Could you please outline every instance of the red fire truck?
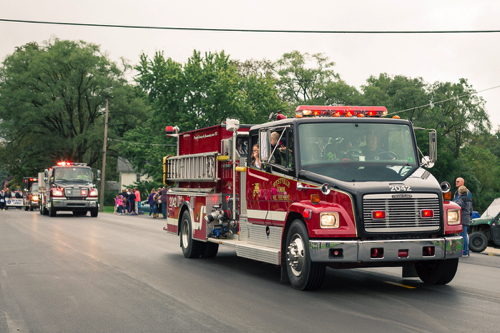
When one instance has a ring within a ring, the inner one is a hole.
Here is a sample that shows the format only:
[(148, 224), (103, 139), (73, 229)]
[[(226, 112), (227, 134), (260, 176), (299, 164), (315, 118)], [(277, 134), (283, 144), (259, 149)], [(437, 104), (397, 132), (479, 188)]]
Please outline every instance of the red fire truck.
[[(57, 211), (69, 211), (76, 215), (85, 215), (90, 211), (92, 217), (98, 217), (98, 191), (94, 182), (94, 174), (91, 168), (85, 163), (76, 163), (61, 161), (54, 166), (39, 173), (40, 214), (52, 217), (56, 216)], [(97, 170), (97, 175), (95, 180), (100, 181), (100, 170)]]
[(39, 205), (38, 184), (38, 178), (32, 177), (23, 177), (23, 206), (25, 211), (29, 210), (33, 212), (34, 208), (38, 209)]
[(186, 258), (211, 258), (216, 256), (219, 245), (231, 245), (239, 256), (281, 266), (281, 280), (300, 290), (319, 288), (324, 278), (326, 266), (336, 268), (381, 267), (394, 266), (403, 267), (403, 277), (417, 276), (426, 284), (447, 284), (454, 278), (462, 252), (463, 240), (459, 234), (462, 229), (459, 206), (445, 199), (450, 193), (449, 183), (440, 184), (424, 167), (432, 167), (437, 157), (436, 130), (429, 130), (429, 156), (423, 156), (417, 146), (412, 123), (403, 119), (383, 118), (388, 113), (385, 107), (298, 106), (295, 118), (278, 120), (259, 125), (239, 125), (237, 120), (228, 119), (226, 124), (178, 134), (178, 129), (167, 125), (166, 134), (178, 137), (177, 156), (164, 157), (164, 181), (168, 186), (166, 231), (180, 235), (180, 245)]

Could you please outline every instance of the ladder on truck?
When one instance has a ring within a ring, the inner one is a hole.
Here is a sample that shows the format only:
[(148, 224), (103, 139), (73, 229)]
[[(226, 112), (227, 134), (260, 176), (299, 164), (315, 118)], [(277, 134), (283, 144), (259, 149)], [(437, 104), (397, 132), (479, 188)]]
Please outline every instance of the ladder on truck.
[(166, 161), (166, 179), (177, 182), (182, 181), (219, 181), (218, 175), (217, 160), (218, 152), (209, 152), (207, 153), (202, 153), (189, 155), (168, 157)]

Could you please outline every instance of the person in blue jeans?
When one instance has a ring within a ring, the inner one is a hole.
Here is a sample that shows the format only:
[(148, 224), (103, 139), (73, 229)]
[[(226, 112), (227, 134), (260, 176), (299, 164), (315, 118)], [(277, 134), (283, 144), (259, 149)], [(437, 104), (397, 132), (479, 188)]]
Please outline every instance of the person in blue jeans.
[(473, 209), (472, 202), (468, 195), (468, 189), (464, 186), (459, 186), (458, 191), (459, 195), (456, 202), (462, 209), (462, 222), (463, 230), (461, 233), (462, 238), (463, 236), (464, 242), (463, 257), (469, 257), (469, 246), (467, 230), (470, 224), (470, 221), (472, 214)]
[(156, 217), (156, 203), (154, 199), (155, 193), (156, 195), (156, 190), (153, 188), (150, 193), (148, 197), (148, 203), (150, 206), (149, 218), (150, 217), (152, 216), (153, 213), (153, 217)]

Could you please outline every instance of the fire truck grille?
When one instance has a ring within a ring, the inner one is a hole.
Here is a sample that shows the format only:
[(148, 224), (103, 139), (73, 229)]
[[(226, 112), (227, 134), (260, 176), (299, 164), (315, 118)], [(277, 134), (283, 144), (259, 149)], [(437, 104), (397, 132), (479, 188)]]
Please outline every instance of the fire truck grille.
[[(381, 195), (365, 195), (363, 199), (363, 207), (364, 227), (366, 232), (384, 233), (389, 232), (407, 232), (430, 231), (437, 231), (440, 226), (440, 201), (437, 194), (385, 194)], [(373, 219), (371, 213), (375, 211), (380, 211), (385, 212), (385, 219)], [(433, 210), (433, 217), (421, 218), (421, 210)]]

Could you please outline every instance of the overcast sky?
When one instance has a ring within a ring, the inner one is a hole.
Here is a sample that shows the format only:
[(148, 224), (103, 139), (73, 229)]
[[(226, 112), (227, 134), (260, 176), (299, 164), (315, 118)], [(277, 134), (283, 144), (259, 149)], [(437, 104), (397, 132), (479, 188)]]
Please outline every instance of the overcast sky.
[[(86, 27), (0, 22), (0, 62), (17, 47), (33, 41), (40, 43), (52, 37), (96, 43), (116, 61), (123, 57), (133, 64), (137, 63), (141, 52), (151, 56), (157, 51), (163, 51), (166, 56), (184, 64), (194, 49), (201, 51), (226, 51), (234, 60), (259, 59), (277, 60), (285, 53), (295, 50), (311, 53), (323, 53), (337, 64), (334, 68), (347, 83), (359, 88), (370, 75), (388, 74), (423, 78), (426, 82), (445, 81), (456, 83), (461, 78), (467, 78), (475, 90), (480, 91), (500, 85), (500, 33), (466, 34), (376, 34), (303, 34), (210, 32)], [(281, 1), (265, 0), (177, 0), (78, 0), (2, 0), (0, 4), (0, 18), (5, 19), (145, 26), (285, 30), (320, 30), (324, 31), (369, 30), (397, 31), (408, 30), (499, 30), (500, 0), (451, 1), (427, 0), (412, 1), (334, 0)], [(500, 125), (500, 87), (479, 93), (486, 101), (486, 107), (495, 131)]]

